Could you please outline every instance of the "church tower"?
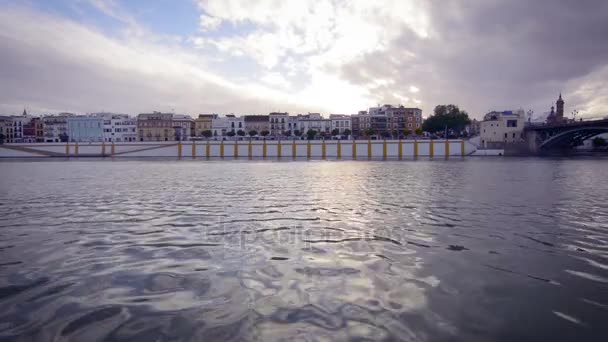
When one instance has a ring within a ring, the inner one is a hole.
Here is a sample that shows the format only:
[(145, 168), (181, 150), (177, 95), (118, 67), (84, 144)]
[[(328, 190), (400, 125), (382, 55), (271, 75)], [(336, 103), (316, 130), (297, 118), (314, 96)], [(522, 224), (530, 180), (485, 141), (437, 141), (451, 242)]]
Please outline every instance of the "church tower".
[(556, 118), (558, 121), (562, 121), (564, 118), (564, 101), (563, 101), (561, 93), (560, 93), (559, 97), (556, 103)]

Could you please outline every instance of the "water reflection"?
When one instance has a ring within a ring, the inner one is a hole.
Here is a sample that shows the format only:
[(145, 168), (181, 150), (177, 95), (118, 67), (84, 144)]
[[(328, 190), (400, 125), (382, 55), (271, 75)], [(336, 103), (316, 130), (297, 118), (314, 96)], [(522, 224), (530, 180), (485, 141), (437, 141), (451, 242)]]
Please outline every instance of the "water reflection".
[(608, 333), (603, 322), (608, 317), (607, 266), (608, 217), (605, 161), (521, 159), (455, 160), (451, 161), (377, 162), (299, 162), (93, 161), (0, 163), (0, 308), (0, 337), (12, 340), (136, 340), (347, 340), (351, 339), (442, 340), (539, 340), (600, 339)]

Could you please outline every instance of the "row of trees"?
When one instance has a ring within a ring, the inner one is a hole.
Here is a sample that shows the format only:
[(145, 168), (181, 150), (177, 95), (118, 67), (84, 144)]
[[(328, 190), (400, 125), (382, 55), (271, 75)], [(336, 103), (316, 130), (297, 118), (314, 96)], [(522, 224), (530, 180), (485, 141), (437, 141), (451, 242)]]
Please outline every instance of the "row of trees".
[(465, 134), (465, 128), (470, 124), (471, 120), (470, 120), (467, 112), (459, 109), (457, 105), (450, 104), (448, 105), (439, 105), (434, 108), (434, 113), (423, 122), (422, 130), (426, 132), (433, 133), (445, 132), (447, 130), (449, 135), (460, 136)]
[[(244, 137), (248, 135), (252, 137), (259, 135), (257, 130), (252, 130), (247, 133), (242, 130), (235, 131), (228, 131), (225, 136), (232, 137), (237, 136)], [(319, 135), (324, 137), (327, 135), (323, 132), (318, 132), (315, 130), (310, 129), (305, 133), (309, 138), (314, 139), (315, 136)], [(201, 136), (208, 138), (213, 137), (213, 131), (209, 130), (201, 131)], [(340, 135), (339, 129), (335, 129), (331, 131), (331, 136), (336, 136)], [(267, 130), (264, 130), (259, 133), (260, 136), (265, 137), (271, 133)], [(298, 137), (302, 136), (303, 132), (299, 130), (294, 130), (293, 135)], [(352, 132), (348, 129), (345, 129), (342, 135), (347, 136), (351, 135)], [(290, 131), (283, 132), (283, 136), (292, 136), (292, 132)]]

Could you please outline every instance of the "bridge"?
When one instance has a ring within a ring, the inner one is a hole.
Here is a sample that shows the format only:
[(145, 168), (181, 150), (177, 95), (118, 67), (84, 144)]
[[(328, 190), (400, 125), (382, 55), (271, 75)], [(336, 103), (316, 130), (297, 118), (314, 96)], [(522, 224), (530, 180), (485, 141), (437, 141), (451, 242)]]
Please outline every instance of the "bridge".
[(570, 150), (577, 146), (581, 145), (583, 141), (604, 133), (608, 133), (608, 117), (600, 120), (576, 121), (571, 121), (558, 124), (530, 124), (525, 127), (524, 132), (524, 137), (527, 143), (528, 152), (534, 154), (539, 154)]

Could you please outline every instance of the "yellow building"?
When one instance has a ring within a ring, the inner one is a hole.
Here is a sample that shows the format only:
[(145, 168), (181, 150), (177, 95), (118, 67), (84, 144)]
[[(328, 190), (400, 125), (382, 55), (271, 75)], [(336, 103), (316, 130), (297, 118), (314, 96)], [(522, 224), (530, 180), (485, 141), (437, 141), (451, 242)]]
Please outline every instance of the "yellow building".
[(218, 115), (216, 114), (200, 114), (197, 119), (194, 120), (195, 124), (195, 137), (203, 137), (203, 132), (206, 131), (212, 131), (212, 123), (213, 119), (217, 119)]
[(173, 126), (173, 114), (167, 113), (154, 112), (152, 113), (143, 113), (138, 115), (137, 119), (138, 135), (139, 141), (173, 141), (175, 136)]

